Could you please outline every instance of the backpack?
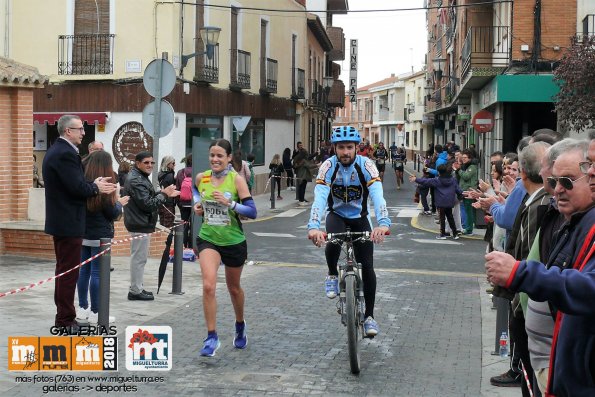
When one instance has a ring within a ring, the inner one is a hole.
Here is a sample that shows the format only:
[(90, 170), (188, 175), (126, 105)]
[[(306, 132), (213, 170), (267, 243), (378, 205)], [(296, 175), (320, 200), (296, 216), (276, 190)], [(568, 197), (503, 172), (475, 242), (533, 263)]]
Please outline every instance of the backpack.
[(191, 202), (192, 200), (192, 175), (187, 175), (185, 174), (181, 185), (180, 192), (180, 201), (185, 202)]

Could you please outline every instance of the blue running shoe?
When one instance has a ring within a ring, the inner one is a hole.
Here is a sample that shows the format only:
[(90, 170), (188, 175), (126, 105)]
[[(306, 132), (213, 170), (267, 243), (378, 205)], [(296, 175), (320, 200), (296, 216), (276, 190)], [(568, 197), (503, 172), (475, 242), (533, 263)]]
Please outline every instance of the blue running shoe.
[(377, 322), (370, 316), (368, 316), (365, 321), (363, 326), (364, 328), (364, 332), (366, 336), (376, 336), (379, 332), (379, 328)]
[(234, 347), (238, 349), (245, 349), (247, 345), (246, 323), (245, 321), (242, 323), (237, 323), (236, 321), (235, 328), (236, 329), (235, 336), (233, 342)]
[(329, 299), (333, 299), (339, 294), (339, 290), (338, 279), (336, 276), (327, 276), (325, 280), (325, 291), (326, 295)]
[(220, 346), (220, 342), (217, 335), (215, 334), (216, 335), (211, 335), (207, 337), (204, 341), (203, 349), (199, 352), (201, 356), (211, 357), (215, 356), (215, 354), (217, 350)]

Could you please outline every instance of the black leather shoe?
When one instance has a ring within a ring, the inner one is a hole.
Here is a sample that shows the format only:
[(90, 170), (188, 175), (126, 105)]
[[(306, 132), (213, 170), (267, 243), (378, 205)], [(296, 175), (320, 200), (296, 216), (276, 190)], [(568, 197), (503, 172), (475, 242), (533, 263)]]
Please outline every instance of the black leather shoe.
[(153, 296), (153, 293), (149, 291), (143, 290), (142, 289), (142, 293)]
[(497, 376), (491, 377), (490, 380), (491, 385), (501, 387), (521, 387), (521, 373), (516, 373), (511, 370), (507, 371), (507, 372)]
[(143, 290), (142, 292), (138, 294), (134, 294), (130, 292), (128, 294), (128, 300), (135, 300), (150, 301), (154, 300), (154, 296), (146, 293)]

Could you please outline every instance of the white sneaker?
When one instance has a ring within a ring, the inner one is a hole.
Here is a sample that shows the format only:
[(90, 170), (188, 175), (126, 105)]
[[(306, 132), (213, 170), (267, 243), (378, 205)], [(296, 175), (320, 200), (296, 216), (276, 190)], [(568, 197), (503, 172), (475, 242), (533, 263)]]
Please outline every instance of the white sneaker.
[(89, 317), (90, 312), (90, 308), (85, 309), (81, 307), (78, 307), (76, 310), (76, 319), (83, 320), (87, 320)]
[(303, 202), (299, 202), (298, 205), (301, 206), (309, 206), (309, 203), (304, 201)]
[[(89, 312), (88, 320), (90, 324), (97, 324), (98, 322), (98, 313)], [(108, 321), (109, 319), (109, 323), (111, 323), (115, 322), (115, 317), (111, 316), (109, 316)]]

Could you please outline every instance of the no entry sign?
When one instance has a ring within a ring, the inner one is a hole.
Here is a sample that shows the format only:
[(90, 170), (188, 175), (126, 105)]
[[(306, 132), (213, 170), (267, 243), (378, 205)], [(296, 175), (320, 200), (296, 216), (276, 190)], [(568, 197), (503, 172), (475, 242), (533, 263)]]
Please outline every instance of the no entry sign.
[(494, 124), (494, 117), (492, 113), (485, 110), (481, 110), (475, 114), (472, 119), (471, 123), (476, 131), (480, 133), (484, 133), (492, 131)]

